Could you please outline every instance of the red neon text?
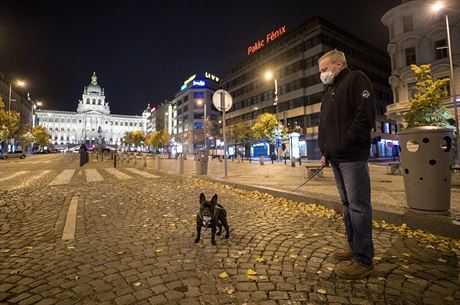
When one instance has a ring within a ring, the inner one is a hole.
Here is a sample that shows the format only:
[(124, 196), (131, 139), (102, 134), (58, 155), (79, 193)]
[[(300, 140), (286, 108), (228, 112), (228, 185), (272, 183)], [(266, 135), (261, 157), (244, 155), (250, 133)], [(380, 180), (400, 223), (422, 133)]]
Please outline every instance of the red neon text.
[(272, 41), (273, 41), (282, 35), (286, 33), (286, 26), (282, 26), (282, 27), (275, 31), (270, 32), (266, 35), (266, 39), (257, 41), (255, 44), (248, 47), (248, 55), (249, 55), (260, 49)]

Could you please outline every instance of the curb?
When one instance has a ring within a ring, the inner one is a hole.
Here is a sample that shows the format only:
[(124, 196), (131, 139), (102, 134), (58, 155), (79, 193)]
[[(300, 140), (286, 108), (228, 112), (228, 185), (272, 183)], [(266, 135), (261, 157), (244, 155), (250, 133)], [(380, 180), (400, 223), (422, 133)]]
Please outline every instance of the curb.
[[(386, 222), (397, 225), (405, 224), (412, 229), (419, 229), (450, 238), (460, 239), (460, 222), (453, 222), (450, 216), (419, 214), (408, 210), (398, 211), (388, 208), (373, 208), (373, 219), (378, 220), (383, 220)], [(266, 187), (242, 184), (221, 179), (216, 179), (208, 176), (194, 175), (190, 176), (203, 179), (213, 182), (217, 182), (248, 191), (257, 191), (266, 193), (273, 196), (306, 203), (316, 203), (337, 211), (342, 212), (341, 204), (337, 201), (311, 196), (302, 195), (300, 194)]]

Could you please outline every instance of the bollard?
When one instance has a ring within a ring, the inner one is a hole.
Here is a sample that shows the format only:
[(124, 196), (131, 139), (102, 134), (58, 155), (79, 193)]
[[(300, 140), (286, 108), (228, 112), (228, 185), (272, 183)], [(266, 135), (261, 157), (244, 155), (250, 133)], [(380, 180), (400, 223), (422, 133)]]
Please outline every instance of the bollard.
[(177, 173), (180, 174), (184, 174), (184, 158), (180, 156), (178, 156), (176, 163), (177, 161)]
[(104, 159), (104, 152), (102, 152), (101, 156), (101, 160), (103, 163)]
[(299, 165), (301, 165), (301, 157), (299, 157)]
[(264, 156), (260, 156), (259, 159), (260, 157), (260, 165), (264, 165)]
[(156, 163), (155, 161), (156, 164), (155, 169), (159, 171), (160, 169), (160, 157), (158, 154), (155, 159)]
[(135, 166), (137, 163), (137, 158), (136, 154), (133, 155), (134, 161)]
[(296, 167), (295, 163), (296, 165), (296, 161), (293, 157), (293, 159), (291, 159), (291, 167)]
[(146, 156), (147, 155), (143, 154), (143, 167), (147, 167)]
[(117, 154), (115, 153), (112, 155), (113, 157), (114, 162), (113, 165), (115, 169), (117, 166)]

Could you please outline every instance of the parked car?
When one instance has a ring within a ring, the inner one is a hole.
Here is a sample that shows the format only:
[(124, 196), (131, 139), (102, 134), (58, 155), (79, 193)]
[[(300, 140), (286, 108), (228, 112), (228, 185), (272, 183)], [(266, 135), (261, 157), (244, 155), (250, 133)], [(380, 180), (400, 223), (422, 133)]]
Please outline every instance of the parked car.
[(1, 154), (0, 157), (1, 159), (16, 158), (24, 159), (27, 156), (21, 151), (16, 151), (14, 152), (10, 152)]

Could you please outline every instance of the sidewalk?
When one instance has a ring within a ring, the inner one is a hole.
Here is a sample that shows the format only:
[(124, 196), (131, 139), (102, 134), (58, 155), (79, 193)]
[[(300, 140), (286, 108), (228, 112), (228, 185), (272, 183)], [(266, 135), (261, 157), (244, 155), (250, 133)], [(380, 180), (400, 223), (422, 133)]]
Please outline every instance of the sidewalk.
[[(257, 190), (270, 193), (273, 195), (310, 203), (319, 203), (337, 210), (341, 210), (340, 200), (331, 168), (324, 168), (322, 177), (316, 177), (295, 192), (292, 192), (303, 183), (307, 174), (305, 167), (306, 163), (298, 164), (294, 167), (283, 162), (277, 162), (265, 161), (265, 165), (260, 165), (258, 161), (250, 163), (246, 160), (242, 163), (235, 161), (228, 160), (227, 178), (224, 178), (224, 162), (209, 159), (208, 166), (208, 175), (203, 177), (250, 190)], [(451, 216), (445, 216), (430, 215), (415, 213), (407, 210), (404, 186), (402, 176), (386, 174), (386, 168), (384, 163), (369, 163), (371, 180), (373, 213), (373, 219), (385, 220), (390, 223), (399, 224), (405, 223), (412, 228), (418, 228), (450, 237), (460, 238), (460, 188), (452, 188), (451, 195)], [(177, 159), (161, 159), (160, 171), (171, 174), (176, 174)], [(196, 175), (195, 161), (188, 159), (184, 161), (184, 175)], [(148, 159), (147, 168), (155, 168), (155, 159)]]

